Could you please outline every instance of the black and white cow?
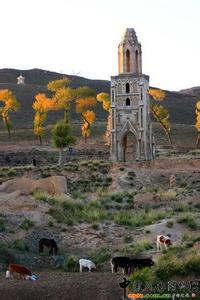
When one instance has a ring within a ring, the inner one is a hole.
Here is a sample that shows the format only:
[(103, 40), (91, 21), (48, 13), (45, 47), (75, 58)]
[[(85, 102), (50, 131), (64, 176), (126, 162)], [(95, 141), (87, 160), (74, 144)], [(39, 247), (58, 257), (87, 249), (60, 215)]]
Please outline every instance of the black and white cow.
[(117, 272), (119, 268), (122, 268), (123, 273), (128, 274), (130, 266), (130, 258), (128, 257), (115, 257), (111, 259), (111, 269), (112, 273)]

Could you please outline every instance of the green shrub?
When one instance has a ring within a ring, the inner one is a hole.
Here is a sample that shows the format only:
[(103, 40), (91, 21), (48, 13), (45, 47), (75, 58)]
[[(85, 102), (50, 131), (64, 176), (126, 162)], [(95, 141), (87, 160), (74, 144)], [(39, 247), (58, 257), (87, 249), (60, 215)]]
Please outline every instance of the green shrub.
[(6, 243), (2, 241), (0, 241), (0, 254), (4, 254), (7, 253), (8, 249), (8, 247), (7, 243)]
[(166, 227), (171, 228), (174, 226), (174, 222), (172, 221), (167, 221), (166, 226)]
[(159, 261), (157, 265), (156, 271), (156, 275), (159, 280), (166, 280), (170, 279), (174, 276), (180, 274), (180, 271), (182, 267), (181, 262), (181, 261), (177, 259), (176, 255), (164, 255)]
[(99, 224), (95, 223), (93, 223), (91, 227), (93, 228), (91, 229), (98, 230), (99, 230)]
[(77, 221), (78, 222), (86, 222), (90, 223), (93, 222), (97, 222), (106, 219), (107, 213), (105, 209), (101, 207), (99, 203), (96, 200), (92, 201), (88, 204), (84, 205), (84, 204), (80, 202), (68, 200), (69, 201), (64, 201), (58, 205), (53, 208), (51, 208), (48, 212), (53, 218), (57, 220), (58, 223), (64, 223), (70, 225)]
[(133, 177), (137, 176), (136, 175), (134, 171), (129, 171), (128, 174), (128, 176), (133, 178)]
[(158, 262), (156, 269), (156, 275), (158, 279), (165, 280), (171, 279), (172, 277), (181, 276), (193, 275), (198, 276), (200, 275), (200, 254), (195, 251), (195, 250), (190, 248), (186, 248), (182, 246), (183, 247), (174, 247), (168, 250), (168, 253), (161, 257), (161, 258)]
[(66, 272), (73, 272), (77, 271), (77, 264), (76, 260), (74, 256), (71, 256), (66, 259), (65, 260), (63, 264), (63, 270)]
[(54, 223), (51, 221), (49, 221), (48, 224), (49, 227), (54, 227)]
[(135, 272), (131, 274), (129, 278), (132, 283), (130, 286), (130, 288), (133, 288), (134, 284), (134, 282), (139, 282), (144, 286), (148, 281), (148, 283), (152, 283), (153, 282), (155, 278), (155, 274), (154, 273), (153, 268), (151, 268), (145, 267), (147, 268), (142, 268), (144, 269), (133, 271)]
[(17, 171), (14, 169), (12, 168), (11, 167), (7, 173), (8, 176), (16, 176), (17, 175)]
[(189, 207), (187, 203), (177, 203), (174, 210), (177, 212), (185, 212), (189, 211)]
[(34, 199), (46, 202), (51, 205), (54, 205), (58, 203), (59, 202), (58, 198), (52, 196), (45, 192), (41, 190), (36, 189), (36, 191), (35, 189), (32, 193), (32, 197), (33, 195)]
[(120, 225), (129, 226), (133, 226), (134, 224), (132, 218), (132, 214), (129, 212), (125, 211), (121, 211), (117, 213), (116, 213), (114, 217), (115, 224), (116, 223)]
[(41, 177), (44, 178), (46, 178), (52, 175), (51, 174), (48, 170), (45, 171), (44, 169), (41, 173)]
[(33, 227), (34, 227), (35, 224), (34, 221), (30, 220), (32, 219), (25, 218), (21, 224), (20, 227), (21, 229), (28, 230)]
[(165, 218), (171, 215), (171, 214), (169, 211), (168, 213), (164, 210), (158, 210), (156, 211), (152, 209), (153, 210), (150, 210), (146, 213), (143, 211), (139, 213), (135, 214), (134, 212), (125, 210), (121, 210), (121, 211), (114, 214), (113, 218), (116, 223), (120, 225), (137, 227), (151, 224), (155, 221)]
[(188, 254), (184, 260), (184, 275), (192, 274), (198, 276), (200, 275), (200, 254), (196, 252), (196, 251), (192, 249), (190, 253)]
[(101, 248), (97, 250), (92, 254), (92, 259), (96, 264), (100, 264), (105, 262), (109, 260), (110, 256), (110, 251), (106, 248)]
[(94, 166), (99, 166), (100, 162), (99, 160), (93, 160), (92, 163)]
[(133, 237), (131, 236), (124, 236), (124, 243), (129, 243), (133, 241)]
[(5, 232), (6, 230), (5, 220), (4, 219), (0, 217), (0, 232)]
[(13, 248), (18, 250), (21, 251), (29, 251), (29, 248), (25, 241), (17, 239), (17, 240), (14, 241), (12, 246)]
[(153, 243), (145, 239), (140, 241), (139, 241), (131, 246), (133, 247), (132, 250), (133, 251), (135, 255), (137, 255), (145, 251), (147, 251), (153, 249)]
[(197, 223), (195, 219), (192, 215), (184, 215), (180, 216), (177, 220), (177, 222), (181, 224), (185, 224), (187, 226), (191, 229), (196, 229), (197, 227)]
[(47, 213), (53, 217), (58, 223), (64, 223), (68, 225), (72, 225), (73, 223), (72, 215), (67, 218), (62, 208), (58, 206), (54, 208), (50, 208), (48, 212)]

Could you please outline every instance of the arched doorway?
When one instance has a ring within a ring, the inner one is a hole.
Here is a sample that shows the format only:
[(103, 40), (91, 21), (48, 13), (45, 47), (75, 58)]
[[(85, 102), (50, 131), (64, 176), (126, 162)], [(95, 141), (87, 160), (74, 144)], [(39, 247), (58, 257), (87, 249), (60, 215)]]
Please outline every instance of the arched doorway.
[(123, 158), (123, 161), (135, 161), (137, 157), (137, 148), (138, 144), (135, 135), (130, 131), (129, 131), (125, 133), (122, 139)]

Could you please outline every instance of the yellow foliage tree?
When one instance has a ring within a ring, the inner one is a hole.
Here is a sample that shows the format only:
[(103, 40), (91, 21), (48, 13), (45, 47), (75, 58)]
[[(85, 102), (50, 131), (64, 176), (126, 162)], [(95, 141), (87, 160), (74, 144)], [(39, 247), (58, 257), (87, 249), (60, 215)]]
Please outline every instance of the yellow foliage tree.
[(95, 113), (91, 110), (90, 109), (96, 105), (96, 98), (94, 97), (88, 97), (84, 98), (80, 98), (76, 100), (76, 112), (80, 114), (83, 122), (82, 127), (81, 125), (82, 134), (85, 140), (85, 144), (87, 141), (87, 139), (90, 135), (90, 128), (95, 119)]
[[(97, 100), (102, 103), (103, 109), (107, 111), (110, 112), (110, 99), (110, 95), (107, 93), (99, 93), (97, 96)], [(109, 145), (110, 145), (111, 129), (111, 118), (110, 113), (109, 114), (107, 120), (107, 125), (105, 135), (106, 144)]]
[(196, 111), (195, 109), (196, 115), (196, 121), (195, 128), (196, 128), (198, 133), (197, 133), (196, 148), (199, 148), (200, 144), (200, 101), (197, 101), (196, 106)]
[(10, 90), (6, 89), (1, 89), (0, 92), (0, 103), (2, 103), (0, 106), (0, 114), (7, 129), (9, 138), (10, 138), (11, 134), (10, 131), (12, 127), (12, 125), (11, 121), (9, 117), (9, 113), (12, 111), (18, 111), (20, 107), (20, 103), (17, 100), (14, 94)]
[(47, 88), (54, 93), (53, 99), (55, 100), (56, 106), (55, 108), (60, 110), (61, 109), (65, 110), (64, 111), (64, 122), (68, 123), (69, 121), (69, 111), (71, 102), (76, 100), (80, 98), (86, 98), (91, 96), (95, 96), (95, 91), (87, 87), (72, 88), (69, 86), (70, 82), (71, 81), (67, 78), (63, 78), (58, 80), (52, 81), (48, 83)]
[[(161, 105), (156, 104), (152, 102), (150, 104), (150, 109), (154, 117), (159, 123), (163, 129), (168, 138), (170, 145), (172, 145), (171, 132), (171, 125), (169, 119), (169, 115), (170, 117), (168, 110)], [(166, 93), (163, 91), (159, 89), (155, 89), (151, 88), (149, 90), (149, 94), (153, 100), (154, 99), (156, 101), (163, 101), (166, 96)]]
[(159, 101), (163, 101), (166, 96), (166, 94), (163, 90), (151, 88), (149, 90), (150, 97), (151, 96), (154, 100)]
[(34, 131), (35, 135), (39, 138), (40, 144), (42, 144), (42, 137), (44, 133), (44, 124), (46, 120), (47, 114), (48, 111), (53, 110), (55, 109), (56, 105), (55, 100), (53, 100), (49, 98), (43, 93), (40, 93), (35, 96), (35, 100), (33, 103), (32, 108), (36, 111), (34, 119)]

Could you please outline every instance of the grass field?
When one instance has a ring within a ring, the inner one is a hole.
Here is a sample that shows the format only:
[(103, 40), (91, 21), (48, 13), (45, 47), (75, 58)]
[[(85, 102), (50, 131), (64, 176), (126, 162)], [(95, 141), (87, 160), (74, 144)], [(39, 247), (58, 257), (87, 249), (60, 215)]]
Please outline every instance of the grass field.
[[(186, 149), (191, 149), (195, 148), (196, 139), (197, 135), (197, 132), (194, 126), (192, 125), (173, 124), (171, 132), (173, 144), (175, 148), (180, 147)], [(9, 139), (5, 130), (0, 130), (0, 145), (13, 144), (28, 144), (37, 145), (38, 141), (34, 135), (32, 128), (23, 128), (21, 129), (16, 129), (12, 131), (11, 135), (11, 139)], [(106, 122), (95, 122), (91, 128), (91, 138), (89, 138), (89, 141), (94, 139), (98, 139), (99, 141), (103, 141), (103, 136), (106, 129)], [(156, 142), (157, 145), (170, 146), (164, 132), (157, 123), (153, 123), (153, 132), (155, 136)], [(81, 123), (75, 122), (77, 123), (72, 123), (73, 132), (75, 136), (76, 136), (78, 140), (82, 138), (81, 133)], [(45, 135), (43, 139), (45, 144), (50, 142), (51, 128), (53, 127), (50, 125), (46, 127)]]

